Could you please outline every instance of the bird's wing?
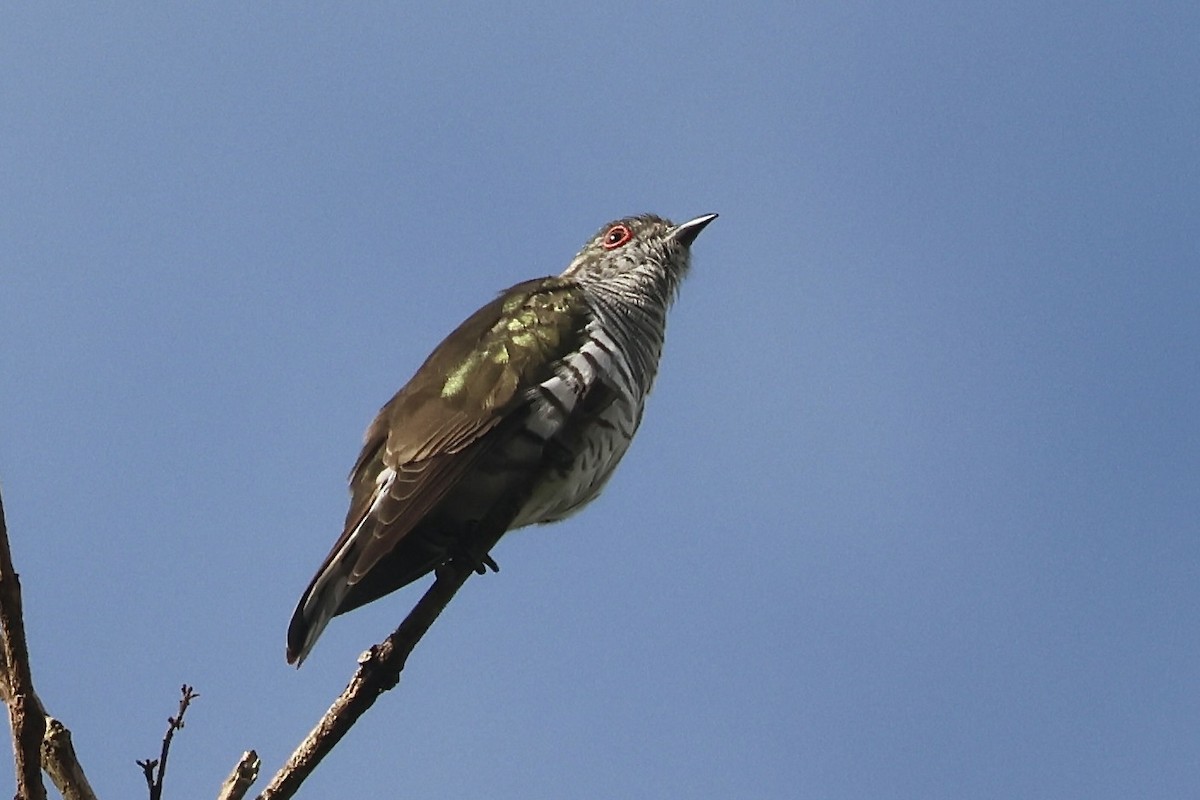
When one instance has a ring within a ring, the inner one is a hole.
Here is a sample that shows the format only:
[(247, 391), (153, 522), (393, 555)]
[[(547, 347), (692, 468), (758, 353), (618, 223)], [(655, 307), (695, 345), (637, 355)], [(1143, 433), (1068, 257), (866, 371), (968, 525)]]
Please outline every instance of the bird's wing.
[(350, 579), (352, 583), (364, 574), (404, 536), (452, 489), (489, 447), (488, 434), (512, 416), (513, 408), (527, 402), (527, 391), (553, 375), (553, 365), (579, 345), (585, 335), (578, 317), (567, 310), (577, 300), (576, 289), (539, 280), (515, 286), (470, 317), (431, 354), (406, 386), (382, 410), (371, 427), (363, 453), (351, 476), (352, 501), (343, 535), (347, 536), (370, 514), (377, 516), (377, 544), (365, 546)]
[(543, 279), (514, 286), (470, 317), (437, 347), (406, 385), (384, 406), (368, 429), (362, 451), (350, 475), (351, 502), (343, 531), (296, 608), (289, 634), (289, 661), (302, 658), (349, 591), (448, 494), (498, 439), (487, 435), (515, 417), (514, 409), (529, 401), (529, 391), (553, 375), (553, 365), (579, 346), (585, 335), (578, 310), (579, 292), (571, 283)]

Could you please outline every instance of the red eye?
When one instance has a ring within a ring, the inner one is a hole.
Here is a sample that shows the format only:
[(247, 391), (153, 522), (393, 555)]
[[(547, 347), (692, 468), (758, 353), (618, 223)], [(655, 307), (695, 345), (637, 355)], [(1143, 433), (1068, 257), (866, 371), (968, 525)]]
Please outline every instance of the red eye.
[(633, 237), (632, 231), (626, 226), (622, 224), (618, 224), (611, 227), (604, 236), (602, 245), (604, 249), (611, 250), (621, 246), (630, 241)]

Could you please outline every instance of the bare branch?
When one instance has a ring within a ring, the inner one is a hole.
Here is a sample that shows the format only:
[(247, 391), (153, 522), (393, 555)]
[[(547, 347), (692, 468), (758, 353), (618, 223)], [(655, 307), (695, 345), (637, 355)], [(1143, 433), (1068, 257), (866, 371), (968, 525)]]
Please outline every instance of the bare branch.
[(230, 774), (223, 783), (216, 800), (243, 800), (247, 792), (258, 776), (261, 765), (261, 760), (253, 749), (245, 752)]
[(256, 800), (284, 800), (293, 796), (301, 784), (382, 693), (395, 687), (409, 655), (449, 602), (470, 576), (480, 566), (503, 533), (503, 529), (496, 533), (480, 535), (472, 551), (484, 556), (457, 558), (439, 568), (435, 582), (421, 598), (398, 628), (383, 642), (373, 646), (359, 657), (359, 665), (346, 688), (259, 796)]
[(192, 700), (200, 696), (194, 692), (193, 687), (184, 684), (181, 688), (181, 696), (178, 713), (173, 717), (168, 717), (168, 727), (163, 739), (159, 759), (137, 760), (137, 765), (142, 768), (143, 774), (147, 784), (150, 800), (161, 800), (162, 790), (170, 748), (175, 732), (184, 727), (184, 716)]
[(158, 763), (157, 759), (148, 759), (146, 760), (138, 760), (135, 762), (142, 770), (144, 778), (146, 782), (149, 794), (151, 798), (155, 797), (155, 789), (154, 770)]
[(0, 498), (0, 626), (3, 630), (2, 650), (6, 674), (6, 693), (13, 739), (17, 786), (17, 797), (23, 800), (44, 800), (46, 792), (41, 775), (41, 746), (46, 728), (46, 716), (34, 691), (23, 623), (23, 613), (19, 578), (13, 566), (3, 509), (3, 502)]
[[(64, 800), (96, 800), (95, 795), (77, 758), (71, 740), (70, 732), (64, 724), (48, 715), (31, 683), (25, 702), (27, 712), (40, 714), (44, 721), (45, 734), (41, 744), (40, 760), (42, 767), (52, 780)], [(11, 708), (15, 697), (8, 657), (0, 658), (0, 699)], [(7, 552), (7, 534), (2, 502), (0, 498), (0, 537)], [(7, 653), (9, 648), (4, 630), (0, 627), (0, 651)]]
[(62, 796), (64, 800), (96, 800), (96, 797), (76, 756), (73, 746), (70, 731), (59, 720), (46, 716), (46, 733), (41, 750), (43, 767)]

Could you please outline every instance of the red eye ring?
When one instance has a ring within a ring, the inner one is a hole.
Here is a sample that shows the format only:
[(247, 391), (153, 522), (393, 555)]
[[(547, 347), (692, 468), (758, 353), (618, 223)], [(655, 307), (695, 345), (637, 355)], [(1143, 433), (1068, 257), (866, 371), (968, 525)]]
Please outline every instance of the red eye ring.
[(609, 229), (604, 236), (602, 242), (602, 247), (606, 250), (613, 250), (629, 242), (633, 237), (633, 233), (630, 228), (623, 224), (616, 224)]

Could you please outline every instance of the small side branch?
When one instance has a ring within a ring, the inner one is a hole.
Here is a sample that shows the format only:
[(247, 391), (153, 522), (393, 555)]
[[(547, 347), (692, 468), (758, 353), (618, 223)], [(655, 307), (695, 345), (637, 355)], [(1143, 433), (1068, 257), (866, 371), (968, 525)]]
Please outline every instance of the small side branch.
[(485, 554), (477, 558), (461, 558), (452, 560), (437, 571), (437, 578), (397, 629), (383, 642), (373, 646), (360, 656), (358, 666), (349, 684), (256, 800), (284, 800), (293, 796), (302, 783), (382, 693), (396, 687), (409, 655), (460, 588), (485, 559), (504, 531), (480, 536), (473, 552)]
[(34, 691), (24, 629), (20, 582), (13, 565), (4, 516), (2, 499), (0, 499), (0, 627), (3, 631), (2, 648), (8, 695), (7, 702), (13, 739), (17, 786), (17, 797), (23, 800), (44, 800), (46, 792), (41, 776), (41, 747), (46, 728), (45, 713)]
[(74, 750), (70, 732), (63, 723), (51, 717), (46, 716), (46, 733), (42, 743), (42, 761), (43, 767), (62, 796), (63, 800), (97, 800), (77, 758)]
[(247, 792), (258, 776), (262, 761), (254, 750), (245, 752), (230, 774), (223, 783), (216, 800), (243, 800)]
[(150, 800), (161, 800), (162, 790), (170, 748), (175, 732), (184, 727), (184, 716), (192, 700), (200, 696), (194, 692), (193, 687), (184, 684), (181, 688), (181, 696), (177, 716), (168, 717), (168, 728), (163, 738), (159, 759), (137, 760), (137, 765), (141, 767), (147, 784)]

